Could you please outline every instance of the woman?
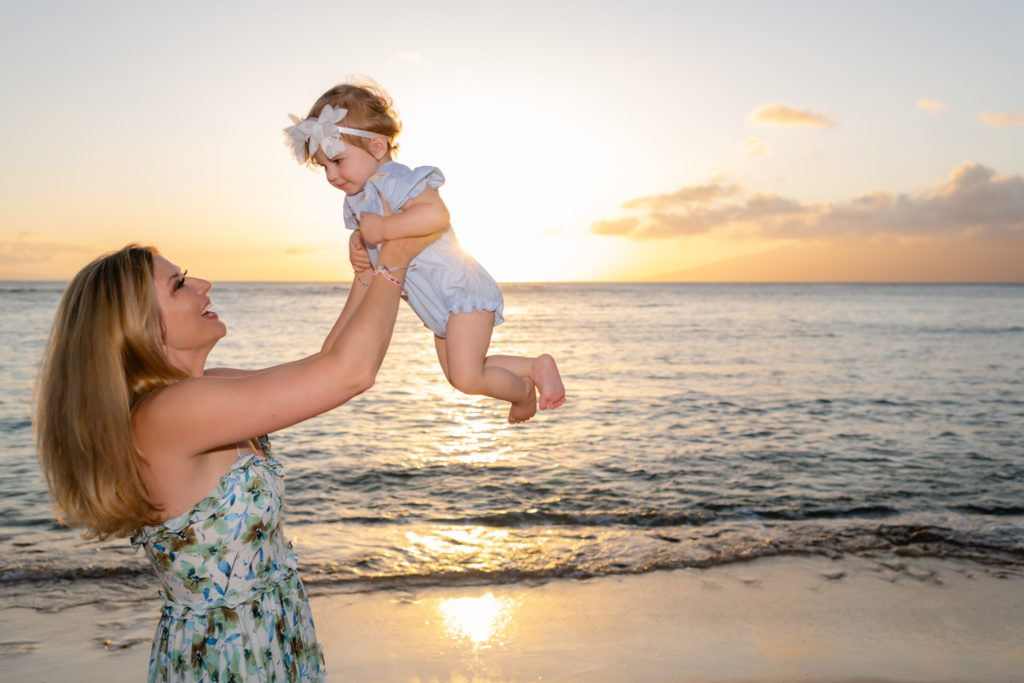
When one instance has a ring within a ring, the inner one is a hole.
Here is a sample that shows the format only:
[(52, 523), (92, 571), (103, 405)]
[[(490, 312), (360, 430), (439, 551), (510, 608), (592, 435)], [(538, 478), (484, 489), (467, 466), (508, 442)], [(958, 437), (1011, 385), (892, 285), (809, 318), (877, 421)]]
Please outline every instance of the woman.
[(133, 536), (133, 543), (144, 547), (163, 584), (165, 602), (151, 652), (150, 680), (323, 680), (325, 671), (306, 596), (297, 574), (295, 555), (279, 527), (283, 488), (280, 467), (257, 437), (331, 410), (371, 387), (391, 338), (407, 265), (435, 236), (386, 242), (380, 267), (365, 288), (355, 283), (319, 354), (257, 371), (203, 370), (208, 354), (227, 329), (210, 307), (210, 283), (183, 273), (152, 248), (131, 245), (91, 263), (74, 278), (62, 297), (39, 375), (36, 423), (38, 452), (52, 493), (65, 520), (85, 528), (87, 537)]

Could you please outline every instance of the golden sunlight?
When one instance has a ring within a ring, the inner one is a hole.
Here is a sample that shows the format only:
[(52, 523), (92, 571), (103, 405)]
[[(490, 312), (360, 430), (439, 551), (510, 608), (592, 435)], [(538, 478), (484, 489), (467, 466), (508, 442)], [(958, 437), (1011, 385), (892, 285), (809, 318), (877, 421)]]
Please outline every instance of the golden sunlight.
[(439, 602), (438, 609), (451, 637), (458, 639), (466, 638), (476, 647), (485, 646), (500, 639), (505, 632), (513, 617), (516, 605), (511, 598), (497, 598), (491, 593), (475, 598), (460, 598), (444, 599)]
[[(478, 399), (472, 410), (458, 407), (451, 410), (448, 416), (449, 420), (447, 431), (448, 438), (437, 444), (438, 458), (448, 462), (459, 462), (479, 464), (493, 464), (502, 459), (502, 449), (495, 449), (492, 443), (493, 439), (489, 429), (489, 422), (483, 419), (486, 407), (483, 399)], [(455, 392), (449, 387), (443, 387), (446, 391)]]
[(419, 547), (425, 548), (440, 559), (440, 556), (457, 554), (461, 557), (471, 554), (479, 554), (486, 558), (509, 542), (509, 531), (504, 529), (490, 529), (481, 526), (471, 527), (452, 527), (441, 527), (435, 533), (424, 535), (409, 530), (405, 534), (408, 552), (414, 552)]

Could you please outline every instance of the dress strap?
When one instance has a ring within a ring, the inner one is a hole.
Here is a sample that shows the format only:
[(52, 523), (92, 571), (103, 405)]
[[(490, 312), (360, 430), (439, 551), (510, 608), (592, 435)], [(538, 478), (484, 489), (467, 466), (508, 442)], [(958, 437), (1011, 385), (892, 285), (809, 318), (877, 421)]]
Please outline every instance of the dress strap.
[[(250, 452), (254, 454), (259, 454), (257, 448), (262, 451), (263, 456), (269, 455), (271, 448), (271, 444), (268, 435), (264, 434), (259, 436), (248, 439), (246, 442)], [(239, 459), (242, 455), (242, 452), (238, 443), (236, 443), (236, 452)]]

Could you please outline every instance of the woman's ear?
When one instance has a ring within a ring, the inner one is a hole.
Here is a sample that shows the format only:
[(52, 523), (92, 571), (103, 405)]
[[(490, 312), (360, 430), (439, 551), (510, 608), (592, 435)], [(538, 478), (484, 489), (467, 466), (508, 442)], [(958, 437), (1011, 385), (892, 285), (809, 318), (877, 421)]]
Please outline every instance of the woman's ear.
[(389, 146), (387, 138), (382, 135), (374, 135), (370, 140), (369, 146), (371, 155), (376, 159), (380, 161), (388, 156)]

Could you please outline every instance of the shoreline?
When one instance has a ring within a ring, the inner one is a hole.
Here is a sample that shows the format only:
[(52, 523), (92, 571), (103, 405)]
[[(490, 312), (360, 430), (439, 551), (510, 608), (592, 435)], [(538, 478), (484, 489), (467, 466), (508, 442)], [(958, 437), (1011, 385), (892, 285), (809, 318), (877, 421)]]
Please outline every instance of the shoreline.
[[(703, 569), (687, 569), (589, 579), (349, 593), (312, 593), (311, 603), (319, 639), (325, 650), (329, 681), (715, 681), (839, 680), (854, 681), (1012, 681), (1024, 667), (1024, 574), (963, 561), (928, 558), (776, 557)], [(0, 611), (0, 665), (9, 681), (137, 681), (145, 678), (158, 601), (138, 603), (76, 606), (55, 613), (18, 607)]]

